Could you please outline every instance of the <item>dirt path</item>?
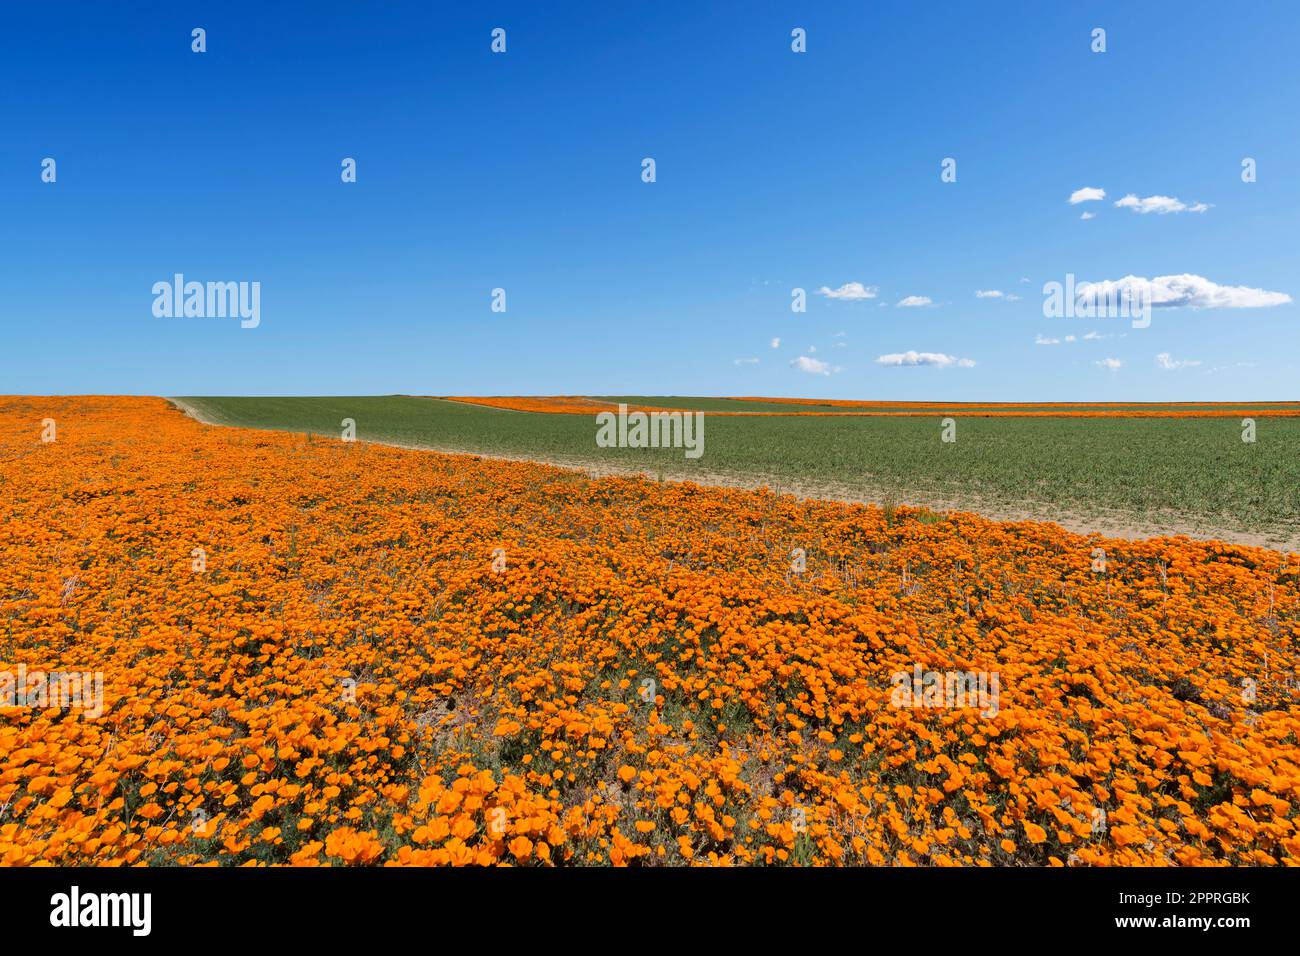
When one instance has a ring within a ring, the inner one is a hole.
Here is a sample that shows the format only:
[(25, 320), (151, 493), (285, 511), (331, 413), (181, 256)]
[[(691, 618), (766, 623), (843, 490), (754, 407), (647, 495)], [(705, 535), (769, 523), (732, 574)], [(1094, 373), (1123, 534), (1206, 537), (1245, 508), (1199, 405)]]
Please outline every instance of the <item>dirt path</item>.
[[(990, 520), (1050, 522), (1075, 533), (1133, 540), (1180, 535), (1199, 540), (1212, 540), (1300, 553), (1300, 535), (1290, 528), (1273, 535), (1183, 514), (1137, 515), (1120, 511), (1072, 512), (1055, 505), (1026, 502), (1012, 506), (968, 497), (960, 501), (931, 494), (909, 492), (904, 496), (839, 484), (728, 472), (674, 471), (670, 469), (648, 470), (577, 458), (554, 456), (516, 456), (485, 452), (476, 449), (384, 441), (369, 441), (373, 444), (452, 455), (470, 455), (492, 460), (543, 464), (585, 474), (591, 477), (632, 476), (661, 481), (681, 481), (747, 490), (762, 488), (811, 499), (877, 505), (888, 504), (918, 506), (941, 512), (974, 512)], [(169, 397), (168, 401), (197, 421), (207, 425), (241, 427), (210, 418), (181, 400)]]

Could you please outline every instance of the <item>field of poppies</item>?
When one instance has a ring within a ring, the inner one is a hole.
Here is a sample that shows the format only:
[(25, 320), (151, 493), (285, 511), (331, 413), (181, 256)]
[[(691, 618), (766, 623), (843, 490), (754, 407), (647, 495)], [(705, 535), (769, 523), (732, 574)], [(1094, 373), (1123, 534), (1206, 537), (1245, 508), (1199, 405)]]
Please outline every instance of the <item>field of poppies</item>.
[[(628, 477), (596, 479), (547, 466), (385, 447), (312, 435), (200, 425), (160, 398), (0, 398), (0, 674), (15, 703), (0, 708), (0, 863), (33, 864), (410, 865), (1283, 865), (1300, 863), (1299, 554), (1176, 538), (1136, 542), (1081, 536), (1042, 522), (995, 523), (971, 514), (853, 505)], [(100, 673), (102, 708), (31, 705), (14, 674)], [(943, 680), (975, 673), (994, 696), (954, 700)]]

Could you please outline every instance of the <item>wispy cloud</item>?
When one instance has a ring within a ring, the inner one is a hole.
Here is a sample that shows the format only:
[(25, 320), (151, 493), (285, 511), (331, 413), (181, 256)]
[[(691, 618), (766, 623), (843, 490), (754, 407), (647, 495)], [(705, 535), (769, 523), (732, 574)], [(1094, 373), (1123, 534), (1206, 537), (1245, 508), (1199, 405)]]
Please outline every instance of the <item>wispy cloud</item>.
[(738, 358), (734, 360), (734, 364), (738, 366), (759, 364), (759, 359), (755, 357), (749, 357), (747, 358)]
[(1080, 219), (1083, 220), (1088, 220), (1096, 218), (1096, 213), (1086, 211), (1081, 214)]
[(933, 305), (932, 301), (928, 296), (909, 295), (900, 300), (896, 305), (899, 307), (923, 307)]
[(1158, 367), (1164, 370), (1175, 370), (1183, 368), (1200, 366), (1202, 364), (1200, 360), (1174, 360), (1169, 352), (1163, 352), (1155, 355), (1155, 362)]
[(829, 363), (807, 356), (800, 356), (790, 363), (791, 367), (806, 373), (827, 376), (840, 371), (840, 367), (832, 367)]
[(960, 358), (942, 353), (920, 352), (910, 350), (904, 353), (897, 353), (882, 355), (876, 360), (880, 365), (888, 367), (914, 367), (929, 366), (943, 368), (952, 366), (965, 368), (974, 367), (976, 363), (972, 359)]
[(1216, 374), (1223, 371), (1239, 368), (1254, 368), (1256, 363), (1250, 362), (1237, 362), (1231, 364), (1213, 367), (1206, 370), (1205, 374)]
[(1000, 290), (993, 289), (993, 290), (975, 290), (975, 296), (982, 299), (989, 298), (1003, 298), (1005, 294)]
[(1048, 346), (1061, 344), (1061, 340), (1058, 338), (1044, 336), (1040, 334), (1035, 337), (1035, 345)]
[(1114, 372), (1123, 366), (1123, 361), (1117, 358), (1104, 358), (1093, 363), (1101, 368)]
[(1076, 205), (1083, 202), (1103, 200), (1106, 196), (1105, 190), (1098, 187), (1083, 187), (1072, 192), (1068, 200), (1071, 205)]
[(1139, 199), (1135, 194), (1130, 193), (1114, 203), (1115, 207), (1132, 209), (1135, 213), (1144, 214), (1154, 213), (1163, 214), (1187, 212), (1196, 213), (1202, 213), (1211, 208), (1210, 204), (1200, 202), (1188, 204), (1174, 197), (1155, 195)]
[(1080, 303), (1104, 306), (1107, 301), (1120, 301), (1123, 295), (1133, 302), (1149, 301), (1153, 307), (1166, 308), (1182, 307), (1199, 308), (1250, 308), (1269, 307), (1292, 302), (1290, 294), (1243, 286), (1224, 286), (1198, 275), (1181, 274), (1148, 278), (1130, 275), (1117, 280), (1106, 280), (1094, 283), (1080, 283), (1077, 289), (1077, 296)]
[(835, 289), (822, 286), (817, 293), (830, 299), (850, 301), (874, 299), (878, 293), (878, 286), (866, 286), (859, 282), (848, 282)]
[(771, 339), (770, 345), (772, 349), (776, 349), (780, 347), (781, 341), (780, 337), (775, 337)]

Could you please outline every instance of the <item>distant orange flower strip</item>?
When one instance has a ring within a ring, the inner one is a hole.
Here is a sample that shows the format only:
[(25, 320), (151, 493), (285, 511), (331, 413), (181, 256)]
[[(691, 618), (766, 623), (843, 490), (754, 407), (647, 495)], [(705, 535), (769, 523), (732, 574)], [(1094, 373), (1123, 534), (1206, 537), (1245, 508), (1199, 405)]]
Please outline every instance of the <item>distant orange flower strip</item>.
[[(789, 411), (755, 410), (707, 410), (708, 415), (727, 417), (791, 417), (814, 416), (849, 417), (900, 417), (951, 414), (978, 417), (1167, 418), (1300, 417), (1300, 403), (1143, 403), (1137, 404), (1091, 403), (957, 403), (866, 401), (787, 398), (737, 398), (733, 401), (786, 405), (791, 406)], [(591, 415), (617, 409), (616, 403), (578, 396), (462, 397), (449, 397), (453, 401), (524, 412), (579, 415)], [(680, 412), (684, 409), (631, 404), (629, 411), (658, 412)], [(803, 410), (809, 406), (818, 406), (817, 410)]]

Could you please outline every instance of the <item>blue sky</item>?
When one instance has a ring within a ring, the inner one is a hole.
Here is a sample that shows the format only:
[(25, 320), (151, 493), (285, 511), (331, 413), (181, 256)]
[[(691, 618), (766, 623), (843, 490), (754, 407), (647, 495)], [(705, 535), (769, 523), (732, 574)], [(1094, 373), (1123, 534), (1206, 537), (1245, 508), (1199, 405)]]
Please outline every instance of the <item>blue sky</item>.
[[(0, 392), (192, 394), (699, 394), (969, 400), (1295, 400), (1300, 334), (1300, 72), (1294, 67), (1300, 10), (1294, 3), (1085, 3), (379, 4), (357, 2), (225, 3), (6, 4), (1, 11), (0, 215)], [(1118, 319), (1045, 318), (1042, 286), (1069, 273), (1090, 281), (1193, 275), (1174, 290), (1189, 306), (1155, 309), (1149, 329)], [(179, 272), (196, 281), (259, 281), (260, 325), (248, 330), (230, 318), (156, 318), (152, 286)], [(817, 294), (857, 282), (875, 296), (853, 300)], [(930, 364), (891, 366), (880, 357), (912, 352)], [(342, 158), (357, 159), (357, 183), (340, 182)], [(791, 288), (807, 289), (807, 312), (791, 312)], [(207, 30), (207, 53), (191, 52), (192, 28)], [(1069, 203), (1082, 188), (1104, 189), (1106, 199)], [(506, 29), (507, 53), (490, 52), (494, 27)], [(807, 30), (807, 53), (791, 51), (793, 28)], [(41, 182), (43, 158), (56, 159), (57, 182)], [(490, 310), (492, 289), (506, 289), (506, 313)], [(957, 182), (941, 182), (940, 163), (955, 158)], [(657, 182), (642, 182), (642, 158), (655, 158)], [(1257, 181), (1241, 182), (1244, 157), (1257, 161)], [(1106, 29), (1106, 52), (1091, 52), (1095, 27)], [(899, 307), (911, 295), (931, 305)]]

